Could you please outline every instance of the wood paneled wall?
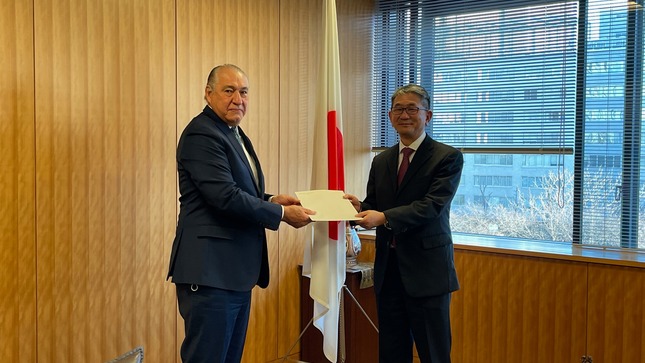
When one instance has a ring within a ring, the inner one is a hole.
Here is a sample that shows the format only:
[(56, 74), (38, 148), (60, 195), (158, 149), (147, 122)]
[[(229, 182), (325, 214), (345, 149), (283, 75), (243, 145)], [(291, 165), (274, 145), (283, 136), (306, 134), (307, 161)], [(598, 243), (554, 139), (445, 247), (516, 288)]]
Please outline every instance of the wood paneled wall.
[[(0, 337), (0, 360), (28, 362), (102, 362), (138, 345), (143, 345), (147, 362), (177, 362), (183, 326), (176, 308), (174, 286), (164, 279), (178, 211), (174, 149), (179, 135), (188, 121), (204, 107), (203, 93), (208, 71), (219, 63), (236, 63), (249, 74), (251, 89), (250, 109), (242, 125), (256, 147), (266, 176), (269, 193), (292, 193), (309, 187), (315, 86), (317, 78), (322, 2), (318, 0), (251, 0), (228, 2), (201, 0), (64, 0), (0, 0), (0, 46), (7, 50), (0, 55), (1, 98), (0, 153), (3, 169), (0, 173)], [(270, 362), (284, 355), (299, 335), (298, 279), (296, 266), (302, 261), (303, 231), (284, 226), (269, 235), (272, 282), (267, 290), (255, 289), (244, 362)], [(364, 192), (369, 158), (370, 34), (372, 0), (338, 1), (346, 147), (347, 191), (360, 196)]]
[(526, 258), (468, 251), (457, 251), (455, 261), (462, 289), (453, 295), (451, 310), (453, 329), (453, 358), (457, 362), (579, 362), (586, 349), (586, 308), (587, 290), (586, 283), (587, 265), (583, 263), (533, 258)]
[(0, 117), (0, 362), (34, 362), (36, 358), (36, 259), (35, 210), (34, 105), (33, 36), (33, 5), (31, 1), (3, 1), (0, 6)]
[(175, 105), (175, 59), (174, 48), (175, 26), (174, 1), (148, 1), (36, 0), (34, 6), (36, 97), (36, 191), (38, 362), (104, 361), (138, 345), (144, 345), (148, 360), (160, 362), (175, 353), (175, 346), (168, 340), (174, 336), (176, 324), (173, 290), (164, 280), (176, 214), (176, 198), (174, 148), (176, 138)]
[(581, 362), (583, 356), (592, 358), (594, 363), (639, 363), (645, 361), (645, 275), (643, 268), (626, 267), (609, 264), (562, 260), (560, 256), (553, 258), (527, 257), (461, 249), (457, 246), (455, 260), (462, 288), (453, 295), (451, 310), (453, 333), (453, 361), (458, 362)]
[(588, 278), (590, 282), (588, 307), (589, 315), (587, 338), (588, 356), (592, 357), (594, 363), (608, 363), (619, 362), (628, 363), (645, 362), (645, 270), (636, 268), (597, 265), (593, 265), (589, 267)]

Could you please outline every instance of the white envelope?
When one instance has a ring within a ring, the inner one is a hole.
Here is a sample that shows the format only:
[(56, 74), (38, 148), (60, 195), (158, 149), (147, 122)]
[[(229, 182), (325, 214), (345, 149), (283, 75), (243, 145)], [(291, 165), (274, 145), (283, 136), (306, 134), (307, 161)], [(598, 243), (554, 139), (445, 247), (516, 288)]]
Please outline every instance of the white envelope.
[(343, 221), (358, 220), (362, 219), (355, 216), (357, 213), (350, 200), (343, 198), (344, 192), (337, 190), (312, 190), (308, 191), (301, 191), (295, 193), (297, 197), (301, 201), (301, 205), (306, 208), (316, 211), (316, 214), (310, 216), (312, 221)]

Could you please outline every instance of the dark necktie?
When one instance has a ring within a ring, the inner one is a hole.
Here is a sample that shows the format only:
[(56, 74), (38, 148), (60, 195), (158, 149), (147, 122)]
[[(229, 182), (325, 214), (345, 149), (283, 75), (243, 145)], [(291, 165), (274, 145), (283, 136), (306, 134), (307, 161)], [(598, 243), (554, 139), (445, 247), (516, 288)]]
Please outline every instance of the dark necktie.
[(238, 142), (242, 145), (243, 145), (243, 142), (239, 133), (238, 127), (234, 127), (232, 128), (235, 136)]
[(402, 161), (399, 168), (397, 181), (398, 179), (398, 185), (400, 185), (409, 166), (410, 160), (410, 156), (414, 151), (414, 149), (408, 147), (404, 147), (401, 152), (403, 153), (403, 156)]

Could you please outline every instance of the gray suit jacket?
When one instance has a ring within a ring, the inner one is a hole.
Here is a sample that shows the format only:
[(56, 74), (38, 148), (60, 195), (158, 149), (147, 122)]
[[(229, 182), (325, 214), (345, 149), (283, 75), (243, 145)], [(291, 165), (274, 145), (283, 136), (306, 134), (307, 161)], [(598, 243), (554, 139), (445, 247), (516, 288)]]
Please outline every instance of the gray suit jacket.
[(256, 284), (265, 288), (269, 282), (269, 268), (265, 227), (277, 231), (282, 217), (282, 206), (267, 201), (271, 195), (264, 193), (264, 180), (260, 164), (249, 139), (240, 132), (247, 150), (256, 164), (259, 182), (259, 187), (255, 182), (249, 163), (241, 146), (228, 125), (216, 115), (210, 107), (206, 106), (203, 111), (188, 124), (181, 135), (177, 149), (177, 165), (180, 194), (180, 211), (175, 238), (173, 243), (168, 274), (174, 283), (185, 283), (202, 285), (238, 291), (250, 291)]
[(460, 289), (454, 264), (454, 254), (449, 220), (450, 204), (459, 185), (463, 164), (463, 154), (456, 149), (426, 136), (414, 156), (401, 185), (397, 187), (397, 176), (399, 148), (397, 144), (376, 156), (373, 160), (368, 180), (366, 197), (361, 206), (363, 210), (373, 209), (384, 212), (391, 230), (380, 225), (376, 230), (375, 291), (380, 292), (383, 281), (392, 238), (396, 237), (396, 250), (402, 281), (407, 293), (415, 297), (435, 296)]

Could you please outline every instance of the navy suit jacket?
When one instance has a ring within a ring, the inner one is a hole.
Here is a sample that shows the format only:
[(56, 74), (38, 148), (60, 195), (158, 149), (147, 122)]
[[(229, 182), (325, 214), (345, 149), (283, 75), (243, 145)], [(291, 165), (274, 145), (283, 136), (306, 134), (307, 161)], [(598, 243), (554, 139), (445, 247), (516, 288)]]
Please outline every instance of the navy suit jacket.
[(402, 282), (408, 294), (414, 297), (436, 296), (458, 290), (459, 286), (454, 263), (454, 254), (449, 220), (450, 204), (459, 185), (463, 164), (463, 155), (459, 150), (434, 140), (427, 136), (415, 153), (401, 185), (397, 187), (397, 176), (399, 148), (398, 144), (382, 152), (373, 159), (367, 186), (366, 197), (361, 206), (363, 210), (373, 209), (384, 212), (390, 228), (379, 226), (376, 231), (376, 251), (374, 271), (375, 292), (379, 293), (383, 282), (392, 238), (396, 237), (396, 251)]
[(188, 124), (181, 135), (177, 149), (177, 166), (180, 195), (180, 211), (170, 259), (168, 275), (174, 283), (184, 283), (202, 285), (237, 291), (250, 291), (256, 284), (264, 288), (269, 284), (268, 256), (265, 229), (277, 230), (282, 217), (282, 206), (267, 201), (271, 195), (264, 193), (264, 180), (260, 164), (249, 139), (239, 130), (247, 150), (256, 163), (258, 179), (256, 184), (247, 158), (232, 129), (207, 105), (203, 111)]

